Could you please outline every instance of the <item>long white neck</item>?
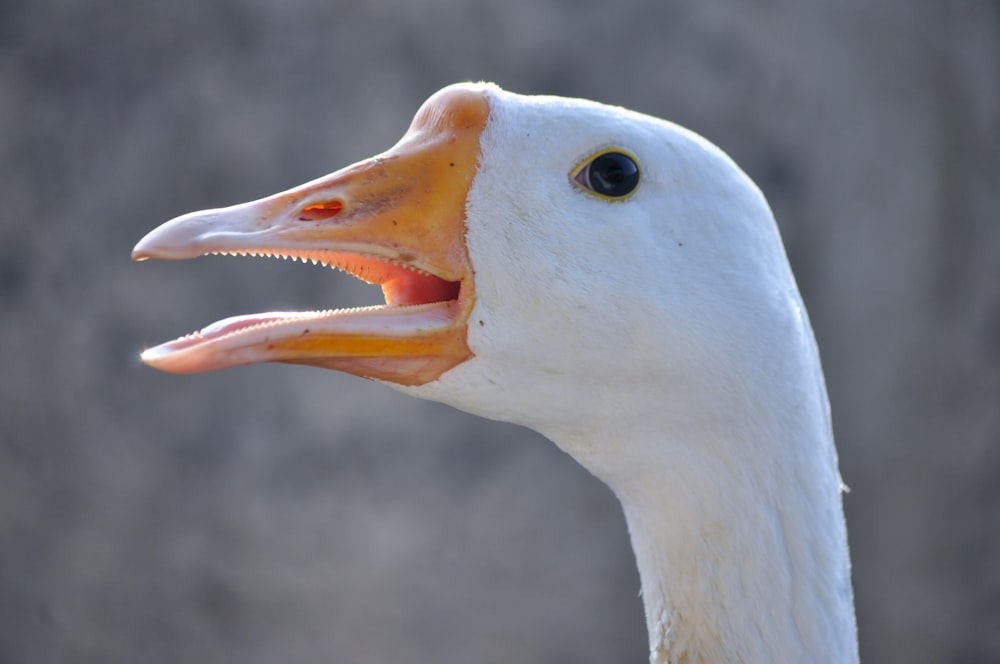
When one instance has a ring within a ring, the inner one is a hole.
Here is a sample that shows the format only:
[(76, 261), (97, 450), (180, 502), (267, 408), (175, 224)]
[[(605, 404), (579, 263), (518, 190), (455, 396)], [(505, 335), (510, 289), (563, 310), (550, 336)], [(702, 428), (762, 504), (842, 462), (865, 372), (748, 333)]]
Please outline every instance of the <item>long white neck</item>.
[(546, 432), (560, 445), (609, 484), (623, 505), (639, 570), (650, 641), (650, 662), (857, 662), (857, 644), (846, 530), (842, 509), (840, 482), (825, 393), (811, 335), (805, 325), (800, 339), (789, 338), (792, 353), (783, 352), (745, 369), (744, 378), (725, 389), (711, 388), (711, 403), (696, 386), (668, 398), (690, 402), (641, 417), (627, 411), (620, 417), (583, 418), (579, 426)]
[(711, 458), (681, 444), (664, 458), (671, 466), (617, 491), (628, 522), (640, 576), (650, 642), (650, 662), (849, 662), (858, 659), (846, 537), (835, 476), (807, 478), (787, 467), (770, 468), (767, 491), (762, 491), (754, 470)]

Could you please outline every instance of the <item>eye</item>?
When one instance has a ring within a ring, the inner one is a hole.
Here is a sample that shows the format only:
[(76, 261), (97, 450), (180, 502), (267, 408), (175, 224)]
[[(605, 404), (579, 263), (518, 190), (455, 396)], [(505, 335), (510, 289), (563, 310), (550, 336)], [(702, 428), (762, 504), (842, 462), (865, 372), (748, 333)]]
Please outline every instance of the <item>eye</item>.
[(572, 178), (573, 182), (602, 198), (611, 199), (622, 199), (630, 195), (637, 187), (640, 177), (638, 165), (633, 157), (616, 148), (598, 153), (579, 166)]

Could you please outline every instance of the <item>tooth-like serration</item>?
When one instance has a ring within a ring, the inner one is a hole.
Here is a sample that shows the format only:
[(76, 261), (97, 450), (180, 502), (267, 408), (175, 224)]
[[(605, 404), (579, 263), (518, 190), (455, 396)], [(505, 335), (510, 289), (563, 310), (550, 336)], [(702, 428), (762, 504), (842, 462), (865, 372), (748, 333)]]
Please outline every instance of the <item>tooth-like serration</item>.
[(265, 248), (218, 250), (207, 252), (213, 255), (265, 257), (296, 261), (332, 268), (345, 272), (366, 281), (373, 277), (370, 261), (378, 261), (404, 268), (421, 275), (433, 276), (419, 267), (390, 258), (366, 253), (349, 253), (325, 250), (317, 251), (296, 250), (292, 249), (286, 250), (265, 247)]

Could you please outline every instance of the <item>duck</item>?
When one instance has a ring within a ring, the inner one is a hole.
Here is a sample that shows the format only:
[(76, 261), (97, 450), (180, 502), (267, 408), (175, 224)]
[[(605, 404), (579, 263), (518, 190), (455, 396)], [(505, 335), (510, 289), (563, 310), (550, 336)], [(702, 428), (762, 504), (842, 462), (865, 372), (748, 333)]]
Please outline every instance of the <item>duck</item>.
[(540, 432), (611, 488), (621, 504), (638, 568), (652, 663), (737, 662), (856, 662), (858, 651), (849, 551), (830, 410), (817, 344), (772, 213), (760, 189), (718, 146), (679, 125), (630, 110), (581, 99), (516, 94), (489, 83), (459, 83), (436, 92), (420, 107), (404, 136), (389, 150), (325, 176), (252, 202), (186, 214), (153, 229), (133, 249), (133, 259), (186, 259), (211, 254), (271, 256), (333, 267), (382, 288), (385, 303), (367, 307), (260, 313), (227, 318), (142, 352), (143, 362), (165, 372), (194, 373), (262, 362), (305, 364), (353, 374), (490, 419), (516, 423)]

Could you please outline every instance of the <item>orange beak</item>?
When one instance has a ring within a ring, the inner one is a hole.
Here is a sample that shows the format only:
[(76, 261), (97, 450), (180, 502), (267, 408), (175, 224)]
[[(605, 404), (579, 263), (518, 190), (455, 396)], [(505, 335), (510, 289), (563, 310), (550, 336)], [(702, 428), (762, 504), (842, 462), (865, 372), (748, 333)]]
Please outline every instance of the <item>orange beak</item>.
[(308, 260), (338, 267), (368, 282), (382, 285), (386, 305), (341, 311), (277, 312), (228, 318), (192, 334), (144, 351), (142, 360), (157, 369), (178, 373), (192, 373), (266, 361), (315, 365), (406, 385), (423, 385), (472, 356), (466, 341), (468, 317), (474, 303), (473, 273), (465, 243), (465, 202), (478, 165), (480, 137), (489, 113), (488, 100), (479, 89), (457, 86), (439, 92), (422, 105), (404, 138), (385, 153), (287, 191), (249, 203), (188, 214), (165, 223), (145, 236), (133, 249), (133, 260), (190, 258), (213, 253), (270, 255)]

